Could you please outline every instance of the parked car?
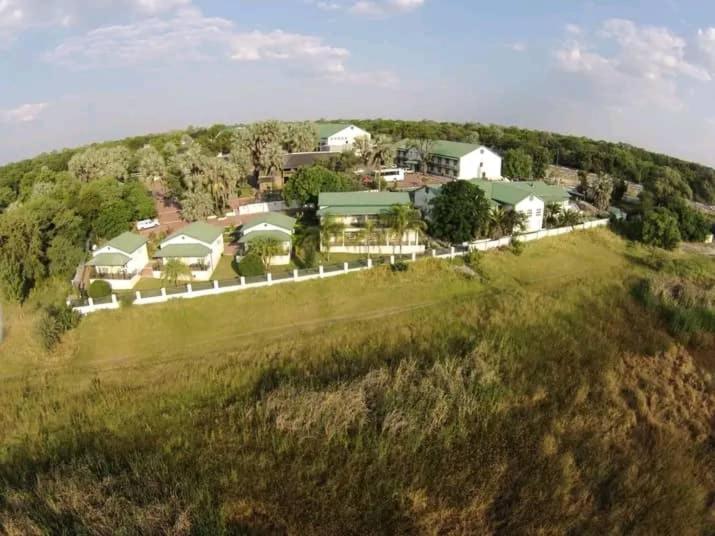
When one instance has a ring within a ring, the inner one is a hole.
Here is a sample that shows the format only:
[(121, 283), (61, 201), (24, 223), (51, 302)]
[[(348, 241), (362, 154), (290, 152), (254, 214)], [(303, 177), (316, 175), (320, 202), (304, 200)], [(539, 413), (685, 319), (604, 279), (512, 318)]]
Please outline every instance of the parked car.
[(159, 226), (160, 224), (159, 220), (155, 218), (156, 219), (148, 219), (142, 220), (137, 222), (136, 227), (137, 230), (144, 230), (153, 228)]

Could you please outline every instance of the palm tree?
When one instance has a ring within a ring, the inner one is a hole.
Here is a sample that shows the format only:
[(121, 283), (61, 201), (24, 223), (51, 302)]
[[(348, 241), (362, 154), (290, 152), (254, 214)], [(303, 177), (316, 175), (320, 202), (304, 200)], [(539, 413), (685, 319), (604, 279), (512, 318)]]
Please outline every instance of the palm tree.
[(490, 209), (487, 225), (488, 229), (487, 234), (493, 238), (500, 238), (506, 234), (504, 230), (508, 228), (508, 213), (503, 207), (500, 206)]
[(545, 206), (544, 215), (545, 222), (548, 227), (552, 227), (558, 224), (562, 214), (562, 210), (560, 205), (556, 203), (550, 203)]
[(376, 222), (372, 219), (367, 219), (363, 232), (363, 238), (364, 238), (367, 251), (367, 258), (369, 259), (371, 258), (370, 251), (370, 245), (372, 241), (376, 235)]
[(580, 214), (573, 210), (564, 210), (561, 215), (558, 222), (558, 225), (563, 226), (572, 226), (580, 224), (582, 222), (582, 218)]
[(366, 136), (356, 137), (353, 144), (353, 148), (355, 155), (359, 157), (360, 160), (363, 165), (368, 166), (372, 160), (372, 144), (370, 139)]
[(391, 140), (387, 137), (383, 135), (380, 135), (376, 137), (372, 148), (370, 162), (378, 168), (387, 164), (391, 164), (394, 160), (395, 156), (395, 147)]
[(163, 274), (162, 278), (165, 282), (169, 282), (176, 286), (179, 280), (185, 278), (190, 280), (192, 275), (190, 267), (178, 259), (169, 259), (165, 264), (163, 268)]
[(527, 216), (522, 212), (513, 209), (508, 211), (507, 210), (506, 226), (507, 224), (508, 233), (513, 235), (518, 234), (522, 232), (526, 229), (527, 221)]
[(399, 240), (400, 254), (402, 256), (402, 251), (404, 235), (407, 231), (414, 231), (418, 234), (427, 227), (421, 217), (421, 213), (410, 206), (405, 204), (396, 204), (391, 206), (390, 211), (385, 215), (386, 222), (391, 231), (397, 235)]
[(320, 233), (321, 250), (325, 247), (326, 256), (327, 260), (330, 261), (330, 252), (332, 239), (342, 235), (345, 229), (345, 225), (341, 220), (337, 220), (334, 215), (328, 214), (323, 217), (321, 224)]
[(282, 243), (273, 238), (258, 238), (250, 242), (249, 247), (249, 251), (257, 255), (261, 260), (265, 271), (268, 272), (270, 268), (273, 257), (280, 255), (285, 252)]

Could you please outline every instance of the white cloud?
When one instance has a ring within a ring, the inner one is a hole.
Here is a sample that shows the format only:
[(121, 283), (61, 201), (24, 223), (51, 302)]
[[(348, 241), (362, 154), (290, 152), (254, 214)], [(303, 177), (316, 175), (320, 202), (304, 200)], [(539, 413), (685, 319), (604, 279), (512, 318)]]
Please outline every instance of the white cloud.
[(522, 42), (515, 42), (508, 45), (507, 44), (508, 48), (515, 52), (520, 53), (525, 52), (528, 48), (526, 44)]
[(0, 110), (0, 122), (7, 123), (24, 123), (33, 122), (48, 105), (47, 103), (33, 103), (31, 104), (24, 104), (13, 109), (5, 110)]
[(566, 23), (565, 30), (566, 32), (573, 35), (577, 35), (581, 33), (582, 31), (581, 27), (578, 25), (571, 23), (567, 24)]
[(233, 22), (225, 18), (204, 16), (197, 8), (181, 9), (167, 17), (150, 17), (130, 24), (101, 27), (80, 36), (69, 38), (47, 54), (46, 59), (52, 63), (79, 70), (102, 68), (118, 68), (150, 63), (232, 60), (238, 62), (281, 62), (290, 66), (291, 70), (314, 76), (323, 76), (336, 81), (355, 83), (376, 83), (382, 86), (394, 86), (395, 78), (381, 73), (361, 73), (348, 71), (346, 62), (350, 54), (347, 49), (326, 44), (321, 37), (287, 32), (281, 30), (241, 32), (236, 31)]
[(373, 17), (381, 17), (399, 13), (409, 12), (421, 7), (425, 4), (425, 0), (306, 0), (306, 2), (326, 11), (345, 11), (357, 15)]
[(706, 68), (689, 60), (686, 41), (665, 27), (639, 26), (630, 21), (621, 19), (612, 19), (604, 22), (594, 39), (584, 34), (566, 30), (571, 36), (555, 53), (558, 67), (565, 72), (578, 74), (590, 84), (591, 98), (597, 98), (604, 104), (613, 108), (654, 104), (669, 109), (680, 109), (683, 104), (680, 96), (681, 86), (689, 81), (710, 82), (711, 76)]
[(710, 27), (710, 28), (698, 30), (697, 42), (701, 53), (704, 57), (705, 62), (709, 65), (711, 72), (715, 72), (715, 27)]

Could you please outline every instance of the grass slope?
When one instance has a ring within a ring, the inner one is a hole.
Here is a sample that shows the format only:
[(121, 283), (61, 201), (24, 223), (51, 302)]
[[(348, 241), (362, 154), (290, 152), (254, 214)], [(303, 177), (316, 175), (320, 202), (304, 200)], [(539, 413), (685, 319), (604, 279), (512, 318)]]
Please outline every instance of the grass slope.
[[(485, 281), (466, 279), (445, 262), (423, 261), (404, 274), (377, 271), (331, 280), (87, 317), (51, 364), (33, 356), (26, 376), (6, 378), (0, 400), (0, 525), (7, 533), (192, 534), (599, 533), (698, 534), (713, 530), (708, 499), (715, 490), (709, 420), (715, 405), (709, 385), (686, 348), (673, 339), (662, 320), (629, 296), (633, 281), (650, 272), (644, 263), (633, 262), (648, 253), (631, 247), (603, 230), (529, 244), (521, 258), (500, 251), (483, 257)], [(699, 351), (715, 351), (712, 339), (702, 339)], [(17, 345), (18, 329), (10, 329), (7, 344)]]

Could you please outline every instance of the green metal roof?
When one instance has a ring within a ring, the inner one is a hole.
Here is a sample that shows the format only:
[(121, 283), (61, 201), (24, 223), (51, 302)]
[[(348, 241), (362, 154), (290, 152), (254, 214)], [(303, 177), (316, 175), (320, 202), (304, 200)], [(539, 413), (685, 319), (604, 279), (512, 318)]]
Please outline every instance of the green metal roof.
[(317, 212), (318, 216), (330, 215), (339, 216), (377, 215), (389, 212), (390, 206), (374, 206), (370, 207), (362, 206), (340, 206), (338, 207), (325, 207)]
[(211, 253), (211, 249), (201, 244), (193, 243), (191, 244), (170, 244), (161, 248), (161, 249), (156, 252), (155, 257), (160, 258), (203, 258)]
[(134, 252), (142, 246), (147, 243), (147, 239), (139, 235), (129, 232), (125, 232), (109, 241), (106, 245), (110, 246), (120, 251), (130, 254)]
[(318, 134), (320, 138), (328, 138), (349, 127), (353, 125), (350, 124), (332, 123), (318, 123), (317, 128)]
[(217, 238), (223, 234), (223, 230), (221, 228), (202, 222), (195, 222), (177, 231), (164, 240), (164, 243), (176, 237), (184, 235), (194, 239), (211, 245)]
[(121, 253), (100, 253), (92, 258), (87, 264), (89, 266), (118, 267), (125, 266), (130, 261), (130, 257)]
[[(475, 179), (468, 181), (479, 187), (490, 201), (502, 204), (513, 205), (532, 195), (539, 198), (546, 204), (556, 202), (562, 202), (569, 199), (568, 192), (561, 187), (549, 185), (541, 181), (516, 181), (512, 182), (500, 181), (492, 181), (481, 179)], [(425, 186), (425, 188), (428, 194), (438, 194), (443, 185)]]
[(340, 206), (347, 207), (365, 207), (384, 206), (388, 207), (395, 204), (410, 204), (409, 192), (371, 192), (359, 191), (357, 192), (332, 192), (320, 193), (318, 204), (321, 209), (325, 207), (336, 207)]
[(545, 203), (560, 202), (566, 201), (570, 198), (567, 190), (561, 187), (547, 184), (542, 181), (519, 181), (510, 183), (516, 187), (521, 188), (532, 193), (543, 200)]
[(242, 244), (246, 244), (254, 241), (260, 239), (272, 239), (282, 243), (282, 242), (286, 242), (291, 241), (292, 235), (288, 233), (286, 233), (279, 231), (256, 231), (243, 236), (238, 242)]
[(297, 220), (291, 217), (281, 213), (269, 212), (270, 213), (263, 214), (255, 218), (243, 225), (243, 232), (264, 224), (268, 224), (283, 228), (292, 232), (295, 226)]
[[(453, 158), (461, 158), (483, 147), (480, 145), (458, 142), (443, 140), (434, 140), (431, 154), (437, 156), (441, 156)], [(404, 140), (398, 143), (398, 149), (409, 149), (409, 140)]]

